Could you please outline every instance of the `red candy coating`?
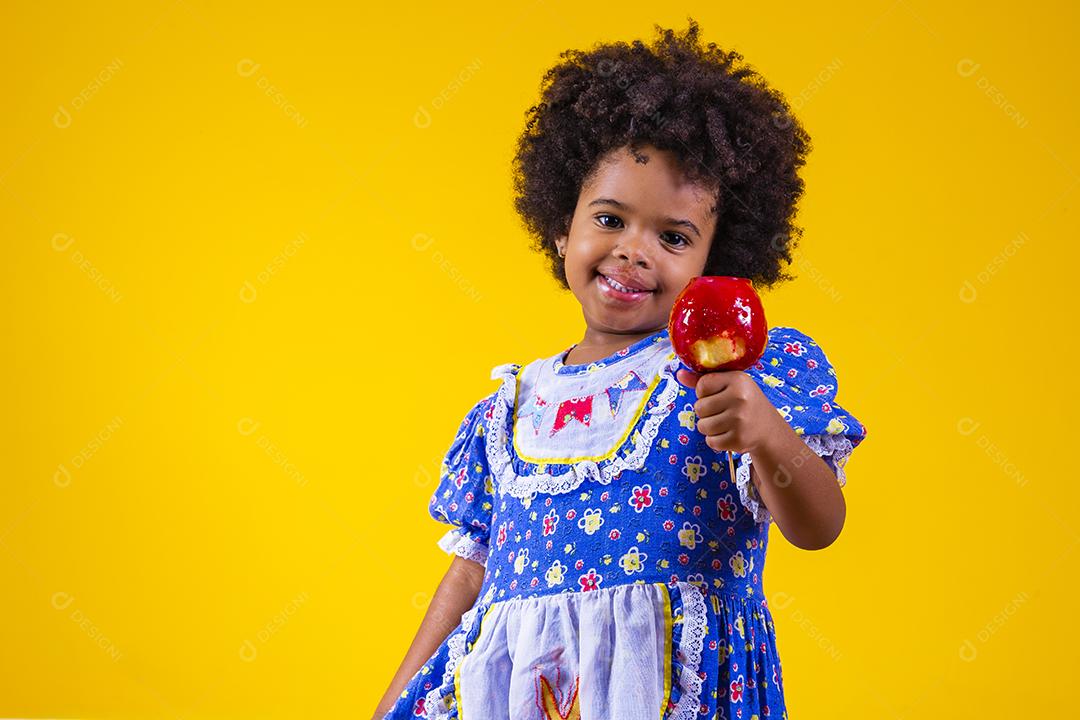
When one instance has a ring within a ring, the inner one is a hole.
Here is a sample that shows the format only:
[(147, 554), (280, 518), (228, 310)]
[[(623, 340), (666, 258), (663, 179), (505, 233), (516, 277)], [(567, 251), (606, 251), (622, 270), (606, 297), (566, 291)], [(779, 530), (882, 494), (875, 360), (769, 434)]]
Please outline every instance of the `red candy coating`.
[(768, 328), (762, 304), (749, 279), (727, 276), (699, 276), (691, 279), (675, 300), (669, 318), (669, 335), (674, 349), (681, 361), (696, 373), (730, 370), (745, 370), (754, 364), (763, 355), (768, 339)]

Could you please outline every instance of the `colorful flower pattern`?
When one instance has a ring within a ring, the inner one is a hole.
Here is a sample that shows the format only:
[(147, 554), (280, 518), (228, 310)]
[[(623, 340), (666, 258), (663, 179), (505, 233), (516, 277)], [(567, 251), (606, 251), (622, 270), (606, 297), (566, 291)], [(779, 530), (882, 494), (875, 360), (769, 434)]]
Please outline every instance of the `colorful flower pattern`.
[[(761, 585), (771, 524), (756, 519), (749, 506), (758, 501), (752, 487), (740, 489), (734, 476), (726, 453), (713, 451), (696, 430), (695, 392), (680, 385), (671, 407), (658, 408), (657, 399), (679, 363), (657, 368), (662, 377), (645, 410), (667, 411), (642, 467), (620, 472), (610, 483), (586, 482), (570, 492), (515, 497), (502, 493), (487, 461), (495, 403), (507, 401), (497, 390), (469, 410), (446, 454), (438, 486), (430, 501), (431, 516), (453, 527), (441, 544), (446, 550), (484, 561), (486, 570), (480, 596), (489, 602), (567, 592), (591, 592), (625, 583), (692, 583), (705, 597), (709, 615), (701, 667), (691, 668), (704, 682), (698, 715), (707, 718), (786, 718), (781, 666), (776, 647), (774, 623)], [(772, 327), (764, 356), (748, 371), (779, 413), (814, 448), (839, 446), (812, 442), (810, 436), (838, 436), (856, 446), (866, 437), (866, 427), (835, 402), (838, 383), (833, 368), (816, 342), (793, 327)], [(412, 679), (386, 719), (428, 717), (431, 691), (438, 688), (451, 657), (446, 641)], [(557, 429), (572, 421), (588, 425), (593, 408), (592, 397), (605, 396), (604, 408), (616, 408), (621, 395), (600, 387), (594, 396), (558, 399)], [(556, 373), (580, 377), (668, 339), (664, 329), (598, 362), (577, 366), (554, 362)], [(518, 431), (534, 432), (537, 405), (554, 401), (533, 397), (516, 419)], [(555, 472), (553, 465), (512, 458), (514, 472)], [(639, 390), (656, 378), (625, 375), (618, 391)], [(822, 454), (842, 482), (846, 455)], [(683, 686), (673, 681), (669, 708), (674, 708)], [(455, 717), (452, 683), (446, 687), (450, 717)], [(506, 434), (512, 436), (516, 418), (510, 414)], [(674, 673), (686, 658), (672, 657)], [(635, 432), (626, 443), (642, 440)]]

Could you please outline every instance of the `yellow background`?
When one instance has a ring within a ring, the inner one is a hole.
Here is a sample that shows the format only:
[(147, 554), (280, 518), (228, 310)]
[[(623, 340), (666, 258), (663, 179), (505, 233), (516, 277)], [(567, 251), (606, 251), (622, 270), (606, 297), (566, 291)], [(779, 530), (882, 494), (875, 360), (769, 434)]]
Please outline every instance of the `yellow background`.
[(1074, 454), (1077, 198), (1076, 7), (1068, 3), (933, 3), (922, 0), (773, 5), (535, 2), (484, 5), (320, 3), (225, 8), (202, 0), (142, 3), (3, 3), (0, 210), (4, 425), (0, 517), (0, 716), (256, 717), (330, 714), (369, 718), (409, 643), (449, 559), (434, 544), (445, 529), (426, 514), (439, 462), (467, 408), (494, 388), (490, 367), (554, 354), (582, 337), (580, 308), (546, 273), (511, 208), (509, 161), (542, 74), (563, 50), (615, 39), (652, 38), (654, 22), (681, 29), (692, 14), (707, 40), (737, 49), (789, 98), (813, 139), (799, 221), (806, 231), (792, 268), (801, 278), (764, 295), (770, 325), (794, 325), (818, 340), (839, 373), (839, 400), (870, 432), (848, 466), (848, 522), (838, 542), (822, 552), (798, 551), (774, 528), (765, 586), (775, 616), (791, 717), (974, 718), (1009, 709), (1040, 717), (1072, 714), (1078, 528)]

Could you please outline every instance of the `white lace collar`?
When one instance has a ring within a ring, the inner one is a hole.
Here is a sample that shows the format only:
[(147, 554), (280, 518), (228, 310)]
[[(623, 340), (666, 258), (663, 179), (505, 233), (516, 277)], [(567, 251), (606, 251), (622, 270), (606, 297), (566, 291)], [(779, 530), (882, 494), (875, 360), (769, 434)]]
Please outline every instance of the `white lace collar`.
[(541, 492), (554, 494), (572, 491), (587, 479), (606, 484), (624, 470), (636, 470), (642, 467), (662, 421), (673, 408), (680, 385), (673, 375), (680, 365), (664, 329), (602, 360), (584, 365), (563, 365), (564, 353), (524, 365), (507, 364), (494, 367), (491, 378), (502, 380), (492, 411), (487, 446), (489, 465), (502, 493), (524, 499)]

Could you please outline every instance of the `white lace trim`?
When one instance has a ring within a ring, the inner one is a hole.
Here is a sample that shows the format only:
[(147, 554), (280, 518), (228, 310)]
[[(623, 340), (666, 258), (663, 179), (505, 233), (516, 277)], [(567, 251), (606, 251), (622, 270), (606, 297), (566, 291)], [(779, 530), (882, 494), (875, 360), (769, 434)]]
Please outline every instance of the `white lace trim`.
[(750, 467), (752, 460), (750, 453), (742, 453), (736, 471), (735, 481), (739, 491), (741, 503), (751, 514), (756, 523), (768, 523), (773, 522), (772, 516), (758, 494), (752, 482)]
[(447, 638), (448, 657), (441, 684), (431, 690), (425, 695), (424, 710), (424, 717), (430, 720), (444, 720), (448, 718), (456, 700), (454, 693), (454, 674), (458, 665), (466, 653), (465, 642), (470, 633), (479, 608), (491, 599), (495, 586), (491, 584), (484, 598), (463, 614), (461, 620), (461, 629)]
[(505, 417), (514, 405), (516, 386), (516, 373), (520, 371), (521, 365), (511, 363), (498, 366), (492, 370), (491, 379), (503, 379), (493, 405), (491, 422), (492, 430), (488, 434), (487, 455), (491, 471), (498, 480), (500, 492), (522, 499), (533, 497), (538, 493), (559, 494), (573, 491), (587, 479), (606, 485), (620, 472), (640, 469), (644, 464), (661, 424), (670, 412), (681, 386), (674, 374), (680, 361), (676, 358), (666, 359), (659, 372), (664, 384), (640, 431), (634, 432), (630, 440), (634, 445), (629, 454), (623, 454), (621, 446), (610, 458), (601, 461), (583, 460), (572, 464), (567, 472), (559, 475), (544, 473), (520, 476), (515, 472), (509, 451)]
[(489, 551), (486, 545), (464, 534), (462, 528), (454, 527), (441, 537), (437, 542), (440, 548), (450, 554), (456, 555), (485, 565)]
[[(854, 448), (849, 438), (843, 435), (826, 434), (799, 435), (810, 449), (825, 460), (833, 470), (841, 487), (846, 484), (846, 476), (843, 469)], [(752, 460), (749, 453), (742, 453), (740, 457), (740, 462), (737, 468), (735, 481), (738, 488), (742, 504), (753, 516), (756, 523), (774, 522), (773, 518), (760, 498), (751, 480), (750, 467)]]
[(683, 664), (679, 682), (681, 693), (679, 700), (668, 717), (671, 720), (695, 720), (698, 716), (702, 686), (702, 679), (698, 673), (700, 669), (705, 638), (707, 633), (707, 611), (705, 597), (699, 588), (689, 583), (678, 583), (683, 605), (683, 626), (679, 647), (679, 655)]
[(835, 435), (827, 434), (814, 434), (802, 436), (804, 441), (814, 452), (825, 460), (833, 470), (839, 485), (844, 488), (846, 482), (846, 475), (843, 468), (855, 447), (847, 436), (840, 434)]

